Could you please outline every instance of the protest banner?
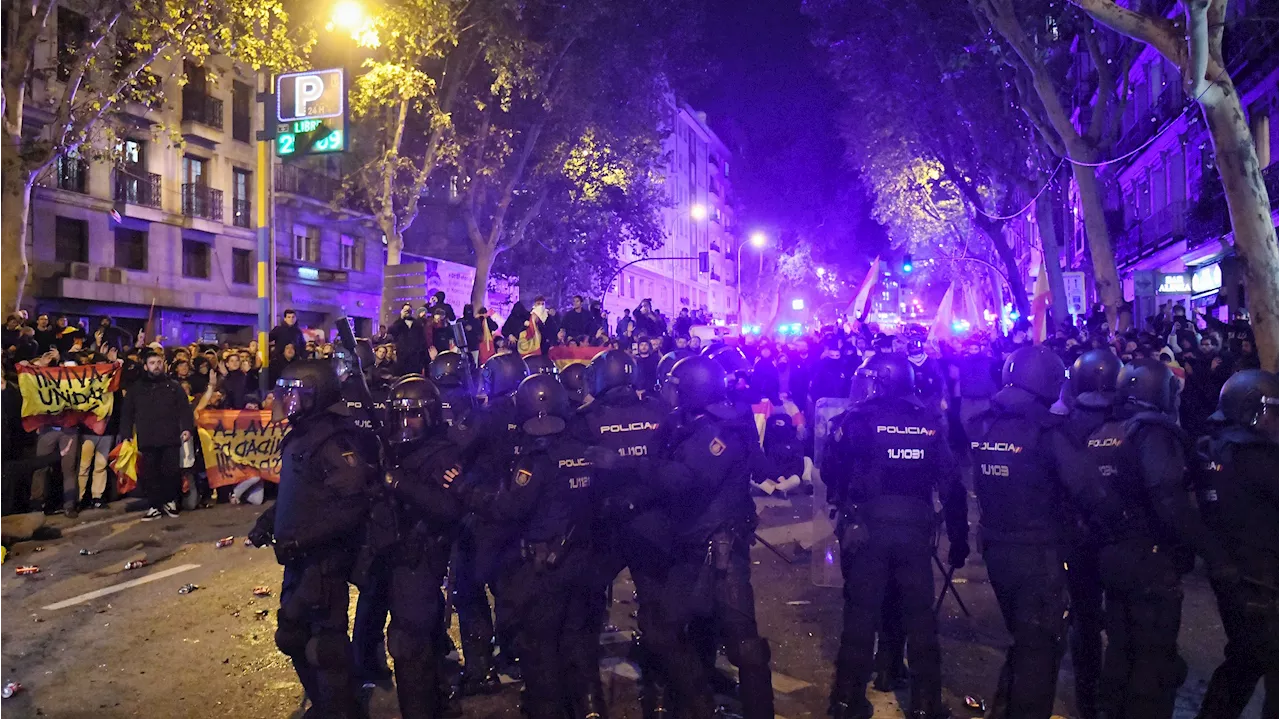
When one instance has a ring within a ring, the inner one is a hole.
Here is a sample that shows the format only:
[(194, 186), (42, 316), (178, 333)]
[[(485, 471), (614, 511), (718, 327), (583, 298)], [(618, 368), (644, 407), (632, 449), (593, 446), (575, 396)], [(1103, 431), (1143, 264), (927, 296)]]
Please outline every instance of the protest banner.
[(19, 364), (17, 368), (19, 389), (23, 398), (21, 412), (23, 429), (28, 432), (36, 431), (44, 427), (55, 426), (69, 428), (80, 424), (93, 433), (101, 435), (114, 407), (114, 392), (119, 388), (121, 362), (86, 365), (37, 367), (29, 364)]
[(249, 478), (259, 478), (278, 483), (281, 469), (281, 444), (288, 430), (287, 421), (273, 422), (270, 411), (250, 410), (203, 410), (196, 413), (195, 419), (204, 458), (209, 486), (213, 488), (236, 484)]
[(547, 355), (555, 364), (558, 370), (562, 371), (571, 364), (589, 364), (594, 358), (608, 349), (607, 347), (586, 346), (572, 347), (557, 345), (549, 349)]

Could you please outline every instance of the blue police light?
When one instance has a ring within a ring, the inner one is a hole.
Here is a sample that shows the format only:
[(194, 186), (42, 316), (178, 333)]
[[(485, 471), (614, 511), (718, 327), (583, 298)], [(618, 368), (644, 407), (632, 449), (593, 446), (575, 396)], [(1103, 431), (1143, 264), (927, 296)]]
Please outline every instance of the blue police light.
[(790, 325), (790, 329), (791, 333), (796, 334), (800, 334), (802, 330), (800, 323), (794, 323)]
[(952, 320), (951, 326), (954, 333), (960, 334), (966, 332), (970, 329), (970, 324), (967, 320), (961, 319)]
[(909, 274), (913, 271), (914, 267), (912, 256), (908, 254), (909, 255), (904, 255), (901, 266), (902, 272), (905, 274)]

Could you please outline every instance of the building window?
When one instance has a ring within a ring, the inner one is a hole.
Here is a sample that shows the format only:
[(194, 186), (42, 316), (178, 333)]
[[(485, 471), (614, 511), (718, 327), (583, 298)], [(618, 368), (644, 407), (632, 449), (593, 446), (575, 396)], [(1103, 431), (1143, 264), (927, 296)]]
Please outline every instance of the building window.
[(204, 186), (207, 185), (207, 174), (208, 160), (194, 156), (187, 155), (183, 157), (183, 183), (187, 184)]
[(232, 283), (247, 285), (252, 283), (252, 266), (253, 264), (251, 251), (246, 249), (233, 249), (232, 254)]
[(89, 166), (84, 160), (72, 154), (73, 155), (60, 155), (56, 158), (55, 167), (57, 187), (62, 190), (83, 194), (87, 194), (88, 188), (88, 176)]
[(315, 264), (319, 262), (319, 231), (317, 227), (300, 224), (295, 224), (293, 230), (293, 247), (292, 258), (297, 261)]
[(211, 248), (209, 244), (198, 240), (184, 239), (182, 243), (182, 273), (184, 277), (202, 279), (209, 279), (210, 275), (211, 255)]
[(251, 204), (250, 197), (253, 190), (252, 181), (252, 172), (234, 167), (233, 172), (233, 224), (238, 227), (247, 228), (251, 227)]
[(250, 142), (251, 136), (251, 113), (253, 105), (253, 89), (250, 85), (237, 81), (233, 81), (232, 99), (233, 103), (233, 128), (232, 135), (234, 140), (245, 142)]
[(87, 34), (87, 22), (84, 16), (60, 6), (57, 11), (57, 79), (64, 82), (68, 81), (77, 58), (80, 47)]
[(55, 259), (60, 262), (88, 262), (88, 226), (87, 221), (57, 216), (55, 224)]
[(364, 272), (364, 245), (363, 238), (355, 237), (343, 234), (341, 238), (341, 269)]
[(114, 231), (115, 237), (115, 267), (135, 271), (146, 271), (148, 255), (148, 234), (144, 231), (117, 226)]

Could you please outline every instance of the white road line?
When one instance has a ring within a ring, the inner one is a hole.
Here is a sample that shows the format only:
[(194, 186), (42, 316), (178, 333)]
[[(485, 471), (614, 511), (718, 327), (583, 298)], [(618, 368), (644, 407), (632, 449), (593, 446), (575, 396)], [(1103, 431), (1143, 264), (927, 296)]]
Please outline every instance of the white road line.
[(120, 523), (135, 524), (140, 522), (140, 519), (128, 520), (117, 517), (110, 518), (93, 521), (75, 525), (61, 530), (63, 535), (70, 534), (101, 525), (115, 523)]
[(63, 601), (42, 607), (43, 610), (50, 611), (77, 605), (100, 597), (105, 596), (194, 569), (202, 566), (197, 564), (184, 564), (145, 576), (82, 594)]

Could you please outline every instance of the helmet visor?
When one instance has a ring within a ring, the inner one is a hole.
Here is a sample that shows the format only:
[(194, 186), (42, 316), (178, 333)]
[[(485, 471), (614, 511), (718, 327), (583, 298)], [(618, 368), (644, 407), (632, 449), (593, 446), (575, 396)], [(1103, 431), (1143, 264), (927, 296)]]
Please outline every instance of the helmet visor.
[(428, 427), (429, 417), (427, 403), (420, 399), (408, 398), (400, 398), (389, 400), (387, 408), (388, 418), (387, 423), (390, 439), (393, 443), (401, 443), (410, 442), (422, 437)]
[(295, 417), (306, 411), (312, 402), (313, 391), (304, 384), (301, 380), (281, 378), (277, 380), (273, 395), (273, 417), (276, 421)]
[(863, 368), (856, 370), (852, 380), (849, 399), (855, 404), (867, 401), (880, 393), (879, 374), (875, 369)]
[(1260, 407), (1253, 423), (1254, 430), (1265, 438), (1272, 442), (1280, 442), (1280, 400), (1274, 397), (1263, 397), (1260, 401)]

